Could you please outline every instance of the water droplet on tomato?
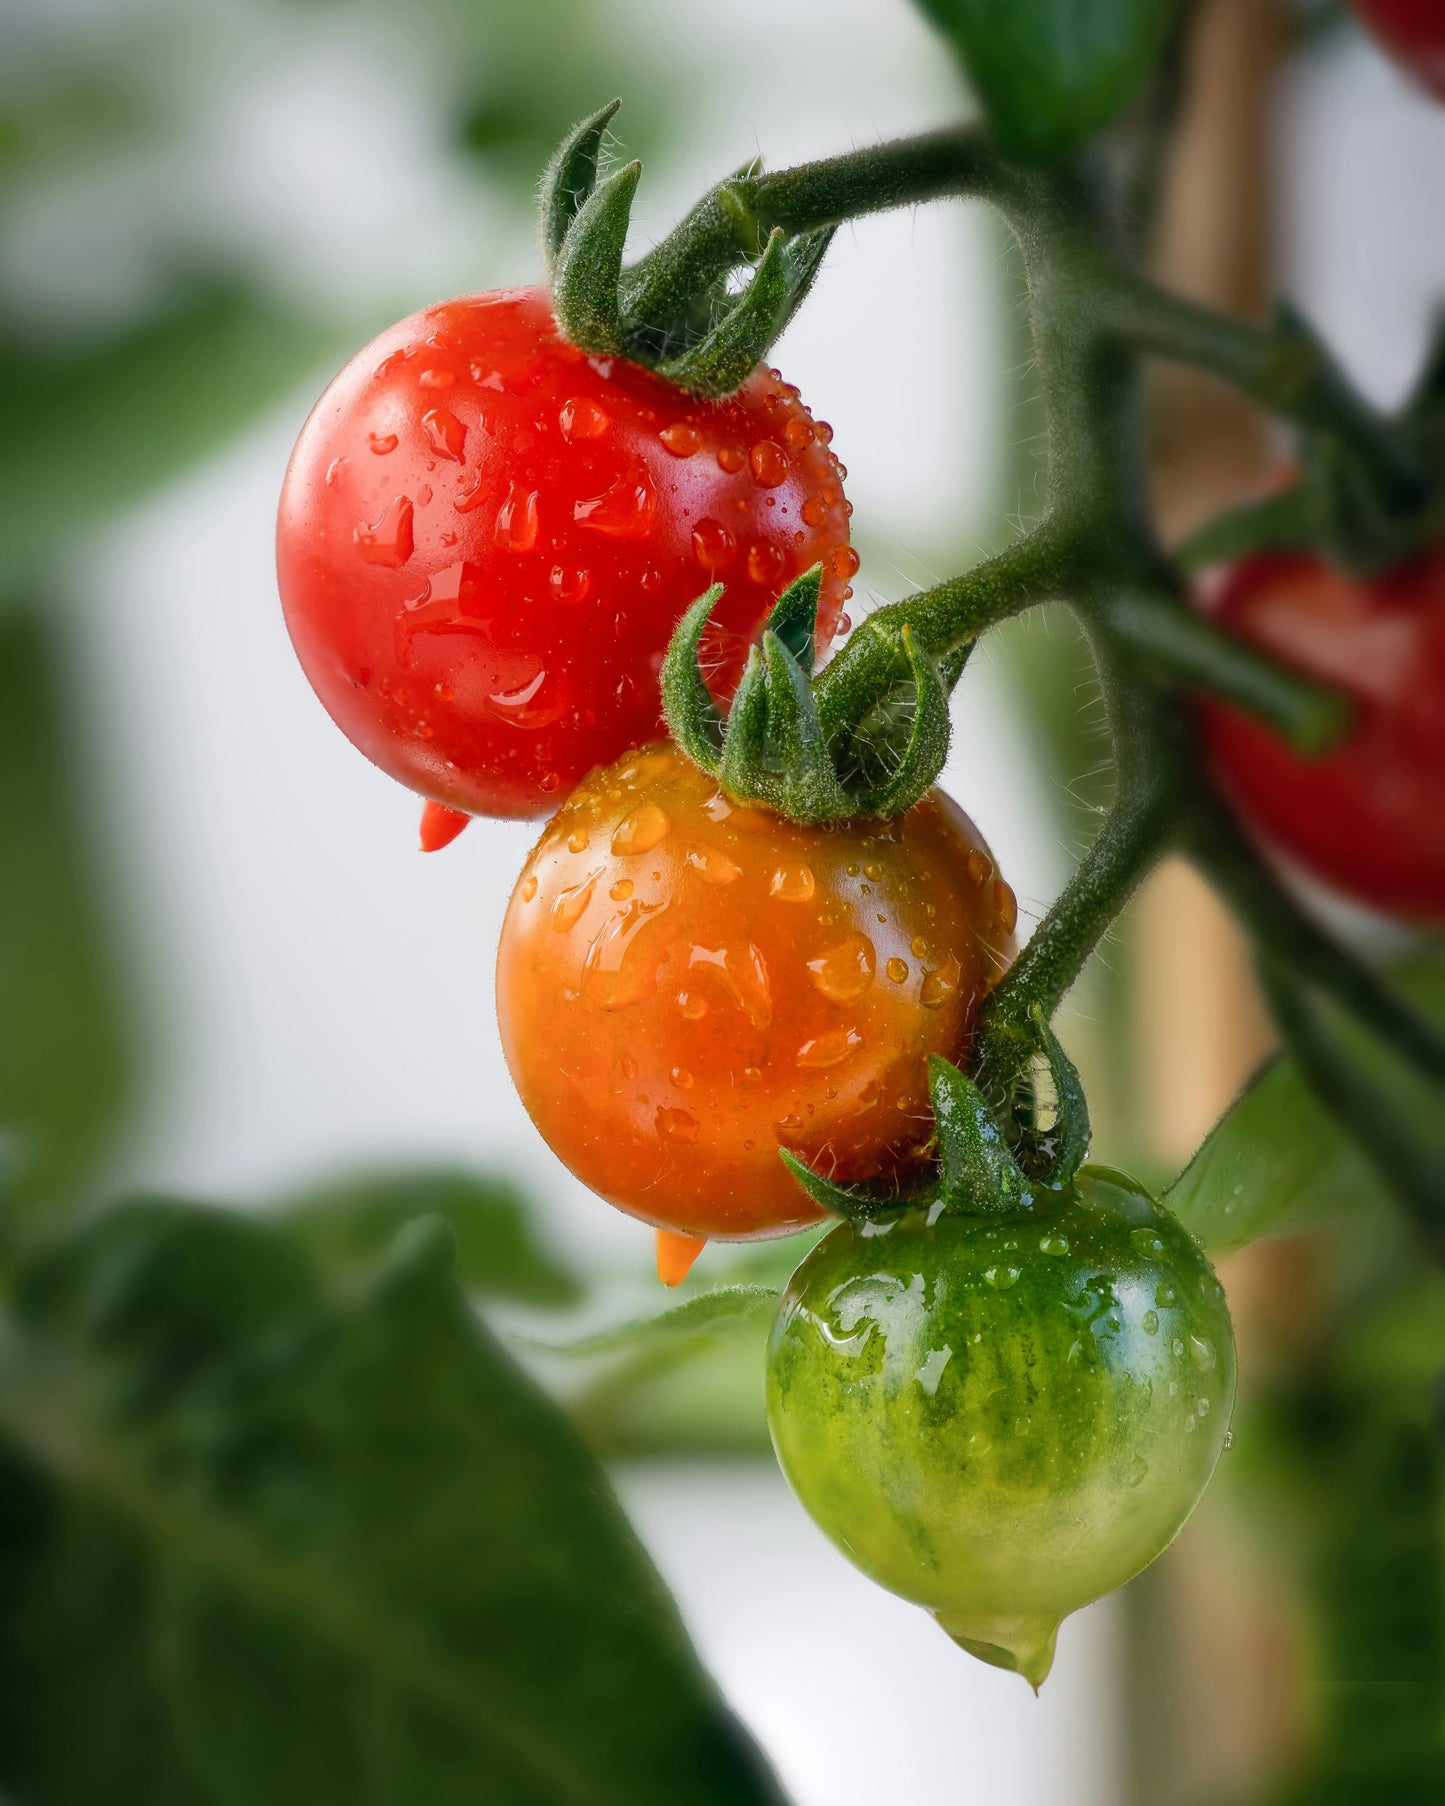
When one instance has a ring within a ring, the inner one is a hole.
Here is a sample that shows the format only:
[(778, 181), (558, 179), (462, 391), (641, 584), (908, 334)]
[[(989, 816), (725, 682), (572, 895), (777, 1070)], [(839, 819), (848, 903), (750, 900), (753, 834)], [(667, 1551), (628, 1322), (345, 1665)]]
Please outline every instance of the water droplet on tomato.
[(591, 900), (596, 883), (603, 868), (595, 869), (579, 882), (560, 891), (554, 900), (550, 913), (551, 926), (555, 932), (565, 932), (573, 928), (585, 912)]
[(634, 889), (633, 881), (625, 878), (617, 881), (610, 888), (608, 893), (611, 900), (619, 902), (625, 902), (632, 896)]
[(751, 447), (749, 461), (754, 478), (764, 488), (776, 488), (786, 480), (790, 463), (784, 449), (771, 440), (760, 440)]
[(432, 389), (444, 389), (453, 386), (456, 380), (454, 372), (441, 368), (430, 368), (422, 372), (418, 380), (421, 386)]
[(797, 1066), (807, 1069), (822, 1069), (837, 1065), (847, 1058), (862, 1045), (862, 1038), (855, 1028), (849, 1027), (826, 1032), (804, 1042), (795, 1056)]
[(734, 474), (742, 470), (747, 461), (746, 455), (740, 447), (730, 445), (719, 448), (716, 454), (716, 462), (723, 471), (729, 474)]
[(1056, 1256), (1068, 1254), (1070, 1245), (1067, 1237), (1054, 1233), (1048, 1233), (1043, 1236), (1039, 1243), (1040, 1251), (1047, 1255)]
[(611, 851), (614, 857), (641, 854), (655, 848), (667, 835), (671, 825), (670, 818), (657, 804), (647, 801), (640, 804), (627, 815), (614, 831), (611, 842)]
[(1195, 1364), (1203, 1372), (1213, 1371), (1217, 1358), (1214, 1344), (1206, 1338), (1190, 1336), (1190, 1351)]
[(655, 946), (655, 935), (644, 936), (641, 931), (659, 923), (668, 905), (664, 902), (649, 905), (635, 898), (609, 917), (590, 945), (583, 963), (583, 998), (589, 1006), (611, 1012), (627, 1008), (653, 995), (666, 948)]
[(1141, 1326), (1147, 1334), (1152, 1335), (1157, 1333), (1159, 1326), (1158, 1312), (1151, 1308), (1145, 1310), (1141, 1318)]
[(703, 442), (702, 435), (696, 427), (686, 422), (677, 422), (660, 431), (659, 439), (667, 451), (677, 458), (688, 458), (700, 450)]
[(667, 1139), (689, 1142), (696, 1140), (699, 1129), (698, 1121), (693, 1115), (684, 1109), (673, 1107), (662, 1107), (656, 1111), (655, 1125), (657, 1133)]
[(920, 992), (920, 1001), (923, 1007), (933, 1010), (941, 1009), (957, 991), (961, 977), (961, 970), (958, 960), (951, 954), (941, 967), (925, 973)]
[(805, 524), (811, 527), (817, 527), (825, 520), (828, 510), (827, 504), (820, 495), (812, 495), (805, 499), (800, 510), (801, 517)]
[(793, 903), (806, 902), (812, 899), (816, 890), (813, 872), (806, 863), (779, 866), (773, 873), (770, 884), (770, 895), (779, 900)]
[(395, 569), (406, 563), (414, 549), (413, 522), (413, 503), (405, 496), (396, 496), (377, 521), (369, 525), (359, 525), (354, 531), (354, 542), (363, 562)]
[(1166, 1282), (1162, 1282), (1156, 1287), (1155, 1304), (1161, 1308), (1167, 1308), (1173, 1306), (1177, 1300), (1177, 1292), (1174, 1286)]
[(826, 446), (831, 442), (834, 436), (834, 429), (827, 421), (816, 421), (814, 425), (814, 431), (817, 441)]
[(1005, 1290), (1010, 1288), (1019, 1280), (1021, 1270), (1015, 1266), (1003, 1264), (988, 1267), (984, 1272), (983, 1276), (986, 1283), (997, 1290)]
[(458, 462), (462, 461), (466, 437), (466, 426), (448, 410), (437, 408), (424, 412), (421, 422), (423, 435), (429, 447), (437, 456)]
[(910, 949), (915, 958), (927, 959), (929, 951), (928, 944), (924, 937), (917, 936), (912, 940)]
[(388, 455), (395, 450), (399, 442), (399, 436), (395, 433), (387, 433), (373, 432), (368, 435), (368, 442), (369, 448), (373, 454), (380, 456)]
[(494, 541), (501, 548), (519, 554), (527, 553), (535, 549), (538, 533), (538, 492), (513, 482), (498, 513), (494, 530)]
[(735, 553), (735, 541), (728, 529), (712, 517), (705, 517), (694, 526), (692, 537), (694, 555), (698, 562), (710, 576), (715, 576), (727, 569)]
[(968, 853), (965, 864), (966, 875), (970, 883), (976, 888), (982, 888), (993, 874), (993, 864), (988, 855), (978, 848), (972, 848)]
[(570, 442), (592, 441), (603, 437), (611, 424), (611, 418), (603, 408), (587, 398), (573, 398), (564, 403), (559, 413), (559, 424), (564, 437)]
[(788, 420), (784, 428), (784, 436), (791, 449), (802, 451), (815, 442), (816, 430), (812, 422), (804, 416), (795, 415)]
[(523, 902), (530, 902), (536, 895), (538, 884), (535, 874), (529, 873), (522, 878), (519, 888), (519, 894)]
[(678, 1008), (683, 1017), (690, 1021), (700, 1020), (707, 1014), (708, 1008), (707, 1000), (700, 993), (684, 991), (678, 994), (677, 999)]
[(1165, 1244), (1154, 1230), (1141, 1228), (1131, 1232), (1130, 1239), (1137, 1250), (1148, 1258), (1157, 1258), (1165, 1253)]
[(765, 1028), (771, 1021), (771, 989), (767, 965), (761, 950), (751, 941), (744, 945), (715, 948), (693, 945), (689, 953), (689, 969), (715, 976), (722, 984), (734, 1003), (743, 1010), (755, 1028)]
[(778, 587), (786, 568), (786, 559), (780, 548), (768, 541), (756, 541), (749, 547), (746, 563), (747, 574), (751, 581), (771, 591)]
[[(853, 624), (852, 617), (844, 611), (839, 618), (837, 631), (840, 636), (845, 636), (852, 630)], [(851, 591), (845, 590), (844, 595), (850, 595)]]
[(673, 1084), (679, 1089), (687, 1090), (693, 1088), (694, 1082), (692, 1073), (686, 1068), (679, 1066), (675, 1066), (671, 1069), (670, 1076)]
[(586, 828), (579, 826), (569, 833), (566, 843), (569, 850), (575, 854), (587, 850), (590, 844), (590, 837)]
[(902, 984), (908, 979), (909, 969), (905, 961), (898, 957), (894, 956), (887, 961), (885, 969), (890, 980), (897, 984)]
[(993, 894), (999, 920), (999, 926), (1005, 934), (1012, 934), (1017, 922), (1017, 902), (1015, 894), (1009, 885), (1002, 879), (995, 879)]
[(585, 599), (590, 589), (590, 572), (584, 567), (558, 564), (552, 568), (549, 578), (549, 591), (556, 601), (568, 604), (575, 604)]
[(634, 471), (619, 477), (602, 495), (575, 502), (572, 516), (578, 524), (612, 538), (627, 541), (637, 541), (649, 538), (653, 531), (656, 502), (655, 493), (643, 472)]
[(694, 848), (687, 853), (687, 863), (709, 884), (718, 888), (724, 888), (735, 882), (742, 874), (742, 867), (727, 854), (717, 849)]
[(816, 988), (832, 1001), (841, 1002), (850, 1001), (861, 995), (873, 983), (875, 951), (872, 942), (862, 933), (849, 935), (837, 945), (806, 964)]
[(845, 582), (858, 572), (861, 560), (857, 552), (850, 546), (842, 546), (835, 549), (830, 558), (830, 563), (833, 575)]
[(486, 699), (489, 710), (513, 726), (528, 729), (536, 729), (555, 724), (565, 712), (569, 699), (567, 689), (559, 678), (549, 683), (547, 670), (543, 667), (525, 682), (510, 690), (491, 693)]

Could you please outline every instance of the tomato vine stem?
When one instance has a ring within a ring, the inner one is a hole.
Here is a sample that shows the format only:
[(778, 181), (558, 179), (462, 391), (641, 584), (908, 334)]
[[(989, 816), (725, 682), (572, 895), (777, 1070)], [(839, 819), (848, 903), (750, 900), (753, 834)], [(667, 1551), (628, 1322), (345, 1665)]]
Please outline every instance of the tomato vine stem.
[[(1267, 326), (1229, 318), (1160, 289), (1130, 262), (1111, 184), (1098, 158), (1021, 172), (1005, 164), (976, 131), (960, 130), (875, 146), (768, 175), (747, 171), (711, 190), (672, 234), (621, 278), (625, 314), (681, 318), (701, 291), (759, 253), (771, 234), (816, 233), (873, 212), (943, 196), (982, 197), (1002, 212), (1023, 254), (1046, 425), (1048, 509), (1033, 530), (975, 569), (871, 614), (811, 685), (821, 741), (843, 767), (862, 723), (907, 683), (910, 657), (928, 656), (950, 685), (983, 630), (1044, 601), (1061, 600), (1079, 619), (1099, 667), (1115, 755), (1116, 795), (1091, 848), (981, 1012), (970, 1060), (978, 1091), (1000, 1121), (1017, 1133), (1050, 1017), (1136, 886), (1168, 850), (1182, 850), (1223, 893), (1256, 942), (1281, 1031), (1309, 1081), (1343, 1121), (1445, 1254), (1445, 1176), (1396, 1112), (1375, 1116), (1373, 1095), (1322, 1034), (1311, 995), (1324, 992), (1432, 1080), (1445, 1080), (1445, 1041), (1295, 904), (1216, 796), (1195, 733), (1188, 692), (1209, 689), (1257, 715), (1307, 753), (1327, 751), (1349, 727), (1350, 704), (1229, 636), (1191, 607), (1179, 566), (1160, 546), (1149, 504), (1142, 359), (1157, 356), (1211, 373), (1299, 430), (1305, 447), (1366, 502), (1364, 516), (1394, 523), (1420, 507), (1428, 476), (1409, 422), (1383, 416), (1358, 393), (1305, 321), (1285, 304)], [(1076, 1148), (1087, 1131), (1082, 1095), (1060, 1097), (1062, 1141)]]

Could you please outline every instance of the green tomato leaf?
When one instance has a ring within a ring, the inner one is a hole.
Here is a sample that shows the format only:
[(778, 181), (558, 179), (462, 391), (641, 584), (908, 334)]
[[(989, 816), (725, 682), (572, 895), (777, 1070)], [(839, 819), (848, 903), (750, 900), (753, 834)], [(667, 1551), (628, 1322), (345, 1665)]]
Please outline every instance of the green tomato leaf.
[[(1214, 1256), (1231, 1252), (1266, 1234), (1281, 1232), (1339, 1210), (1384, 1202), (1386, 1194), (1374, 1169), (1312, 1094), (1292, 1060), (1279, 1056), (1265, 1065), (1215, 1127), (1165, 1197), (1165, 1202)], [(1402, 1104), (1412, 1104), (1416, 1126), (1445, 1138), (1445, 1124), (1435, 1097), (1376, 1041), (1350, 1023), (1340, 1023), (1341, 1039), (1367, 1073), (1388, 1086)], [(1401, 967), (1391, 978), (1401, 993), (1431, 1018), (1445, 1023), (1445, 952), (1432, 952)]]
[(1065, 155), (1108, 125), (1134, 97), (1159, 53), (1179, 0), (917, 0), (960, 55), (987, 116), (990, 131), (1005, 155), (1024, 163), (1040, 163)]
[(283, 1203), (278, 1214), (280, 1223), (330, 1271), (343, 1272), (371, 1264), (409, 1220), (421, 1215), (437, 1215), (447, 1222), (457, 1240), (456, 1276), (465, 1289), (545, 1307), (575, 1304), (582, 1294), (578, 1279), (536, 1234), (536, 1212), (521, 1190), (502, 1176), (455, 1169), (401, 1169), (340, 1177)]
[(95, 1220), (21, 1274), (19, 1311), (0, 1353), (0, 1662), (25, 1683), (0, 1690), (0, 1792), (27, 1805), (312, 1806), (320, 1799), (437, 1806), (781, 1806), (776, 1784), (698, 1666), (673, 1605), (593, 1460), (548, 1399), (517, 1370), (471, 1313), (451, 1274), (451, 1234), (434, 1219), (411, 1225), (377, 1274), (338, 1300), (324, 1296), (316, 1265), (273, 1226), (220, 1213), (143, 1203)]
[(95, 911), (96, 892), (83, 860), (75, 786), (51, 635), (36, 615), (18, 608), (0, 612), (0, 1003), (0, 1209), (10, 1221), (77, 1190), (116, 1123), (129, 1092), (127, 1048), (122, 1033), (112, 954)]
[(562, 1343), (538, 1344), (548, 1352), (584, 1357), (602, 1354), (639, 1351), (700, 1337), (709, 1337), (741, 1327), (766, 1325), (776, 1311), (780, 1291), (756, 1284), (719, 1287), (651, 1316), (639, 1318)]

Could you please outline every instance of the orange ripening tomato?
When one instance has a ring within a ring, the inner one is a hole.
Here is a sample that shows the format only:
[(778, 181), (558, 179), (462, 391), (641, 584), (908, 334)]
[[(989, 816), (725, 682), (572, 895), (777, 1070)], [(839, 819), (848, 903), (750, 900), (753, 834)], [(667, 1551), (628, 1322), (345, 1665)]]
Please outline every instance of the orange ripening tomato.
[(900, 818), (811, 827), (733, 803), (671, 743), (649, 746), (586, 778), (545, 831), (515, 887), (501, 937), (496, 978), (501, 1037), (513, 1078), (538, 1130), (575, 1175), (612, 1204), (650, 1224), (689, 1236), (748, 1239), (795, 1231), (821, 1215), (777, 1158), (782, 1146), (839, 1182), (909, 1180), (927, 1161), (931, 1133), (927, 1057), (962, 1058), (978, 1003), (1013, 958), (1016, 902), (967, 816), (937, 790)]

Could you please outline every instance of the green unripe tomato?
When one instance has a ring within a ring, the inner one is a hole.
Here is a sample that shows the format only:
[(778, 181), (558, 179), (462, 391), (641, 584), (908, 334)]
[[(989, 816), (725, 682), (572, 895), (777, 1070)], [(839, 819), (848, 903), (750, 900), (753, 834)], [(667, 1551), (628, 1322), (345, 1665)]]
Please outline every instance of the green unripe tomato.
[(873, 1580), (930, 1611), (967, 1651), (1040, 1684), (1050, 1670), (1059, 1621), (1138, 1574), (1173, 1540), (1198, 1502), (1224, 1446), (1236, 1388), (1233, 1332), (1222, 1290), (1202, 1252), (1182, 1226), (1124, 1174), (1086, 1166), (1071, 1186), (1008, 1215), (961, 1215), (918, 1209), (882, 1225), (841, 1224), (815, 1246), (790, 1280), (773, 1329), (768, 1354), (768, 1416), (774, 1447), (794, 1493), (824, 1531)]

